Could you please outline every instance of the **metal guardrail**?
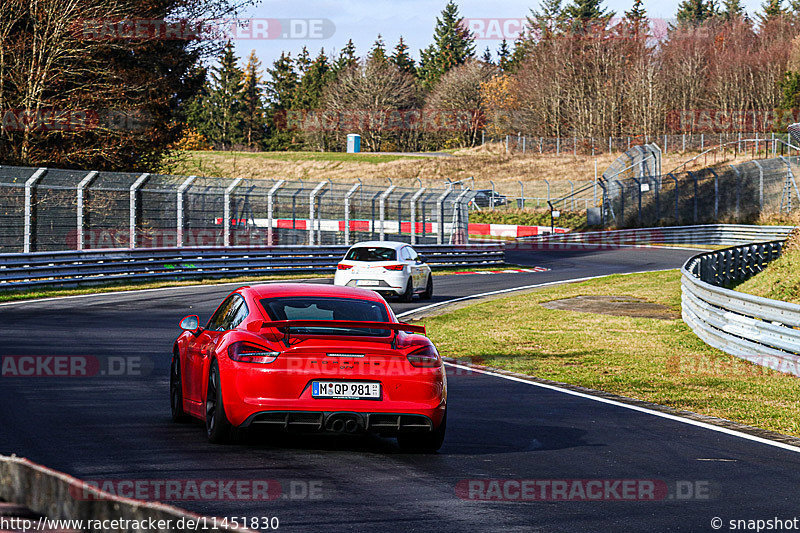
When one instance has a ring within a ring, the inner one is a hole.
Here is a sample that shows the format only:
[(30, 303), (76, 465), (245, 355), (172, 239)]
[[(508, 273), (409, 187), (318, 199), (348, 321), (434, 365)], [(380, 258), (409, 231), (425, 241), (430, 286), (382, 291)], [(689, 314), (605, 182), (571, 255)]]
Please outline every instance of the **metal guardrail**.
[(769, 262), (781, 255), (782, 241), (773, 241), (735, 247), (701, 254), (690, 259), (682, 268), (682, 317), (698, 337), (710, 345), (732, 355), (738, 356), (763, 366), (800, 376), (800, 305), (755, 296), (731, 290), (724, 286), (742, 281), (764, 269)]
[[(52, 286), (64, 287), (126, 281), (187, 280), (256, 276), (279, 273), (332, 272), (347, 250), (347, 246), (292, 246), (259, 249), (253, 248), (182, 248), (142, 249), (21, 253), (0, 255), (0, 290)], [(502, 264), (504, 260), (504, 246), (500, 244), (482, 245), (418, 245), (414, 248), (423, 255), (431, 266), (485, 266)]]
[(720, 224), (710, 224), (697, 226), (681, 226), (586, 232), (573, 232), (520, 238), (518, 241), (551, 245), (563, 244), (608, 245), (683, 244), (696, 244), (730, 246), (778, 240), (785, 240), (789, 233), (793, 230), (795, 226), (771, 226)]

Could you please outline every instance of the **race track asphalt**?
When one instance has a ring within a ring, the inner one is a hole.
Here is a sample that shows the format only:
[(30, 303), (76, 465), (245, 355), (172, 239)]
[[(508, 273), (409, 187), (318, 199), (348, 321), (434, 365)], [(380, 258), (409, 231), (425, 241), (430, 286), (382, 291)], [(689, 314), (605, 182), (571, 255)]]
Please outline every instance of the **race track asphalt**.
[[(796, 491), (800, 484), (800, 453), (526, 383), (450, 368), (447, 439), (438, 455), (402, 454), (393, 439), (255, 435), (241, 445), (209, 445), (199, 424), (174, 424), (169, 420), (168, 373), (170, 350), (181, 317), (192, 312), (206, 319), (232, 286), (201, 286), (0, 305), (0, 355), (86, 355), (96, 357), (105, 373), (83, 378), (0, 377), (0, 453), (21, 456), (87, 480), (278, 480), (283, 496), (271, 501), (213, 499), (169, 502), (193, 511), (221, 517), (278, 517), (284, 531), (568, 531), (711, 531), (711, 518), (720, 517), (726, 531), (730, 519), (791, 519), (799, 512)], [(517, 286), (606, 274), (677, 267), (694, 252), (674, 249), (624, 249), (557, 252), (519, 251), (508, 258), (521, 265), (549, 267), (547, 272), (486, 275), (450, 275), (435, 277), (435, 301)], [(472, 479), (567, 480), (652, 480), (669, 493), (657, 501), (582, 501), (488, 502), (470, 500), (456, 490)], [(391, 304), (400, 313), (423, 304)], [(133, 366), (113, 376), (120, 363)]]

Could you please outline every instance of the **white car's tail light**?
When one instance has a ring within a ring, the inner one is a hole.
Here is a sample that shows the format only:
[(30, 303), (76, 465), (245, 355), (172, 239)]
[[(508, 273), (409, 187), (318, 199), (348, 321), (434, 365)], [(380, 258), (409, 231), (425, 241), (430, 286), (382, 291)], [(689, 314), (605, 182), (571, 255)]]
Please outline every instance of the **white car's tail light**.
[(239, 341), (231, 344), (228, 348), (228, 355), (231, 360), (239, 362), (251, 363), (268, 364), (274, 362), (280, 354), (280, 352), (270, 351), (267, 349), (247, 342)]
[(403, 270), (405, 265), (401, 264), (397, 264), (395, 265), (387, 265), (383, 266), (384, 269), (392, 271), (401, 271)]
[(337, 265), (337, 269), (340, 270), (347, 270), (353, 268), (353, 265), (349, 265), (340, 263)]

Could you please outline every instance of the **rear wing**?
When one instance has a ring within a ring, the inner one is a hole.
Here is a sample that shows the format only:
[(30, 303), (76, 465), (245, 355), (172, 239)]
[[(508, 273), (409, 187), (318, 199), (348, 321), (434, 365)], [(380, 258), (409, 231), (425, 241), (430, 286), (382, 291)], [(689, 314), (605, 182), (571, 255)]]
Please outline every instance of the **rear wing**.
[[(324, 320), (281, 320), (277, 321), (262, 321), (259, 328), (257, 323), (248, 326), (248, 329), (252, 328), (260, 331), (266, 328), (276, 328), (284, 334), (284, 344), (289, 348), (290, 334), (292, 328), (308, 328), (312, 327), (329, 328), (358, 329), (367, 329), (390, 330), (398, 333), (402, 331), (414, 333), (425, 334), (426, 330), (424, 326), (413, 325), (405, 323), (364, 321)], [(392, 336), (392, 346), (395, 347), (397, 334)]]

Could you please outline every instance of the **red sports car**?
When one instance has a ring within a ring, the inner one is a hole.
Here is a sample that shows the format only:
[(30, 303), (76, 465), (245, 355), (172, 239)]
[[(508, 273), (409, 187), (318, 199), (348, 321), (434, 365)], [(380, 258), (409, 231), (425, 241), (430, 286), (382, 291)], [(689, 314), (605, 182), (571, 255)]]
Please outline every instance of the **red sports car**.
[(376, 292), (356, 288), (316, 284), (269, 284), (239, 288), (226, 298), (202, 328), (197, 315), (186, 316), (179, 325), (184, 330), (174, 344), (170, 378), (171, 407), (173, 420), (187, 419), (187, 414), (205, 421), (209, 441), (217, 443), (229, 441), (238, 429), (259, 426), (283, 430), (346, 433), (370, 432), (396, 437), (401, 448), (432, 451), (439, 449), (445, 436), (447, 385), (442, 359), (433, 344), (424, 334), (424, 327), (399, 322), (386, 302)]

